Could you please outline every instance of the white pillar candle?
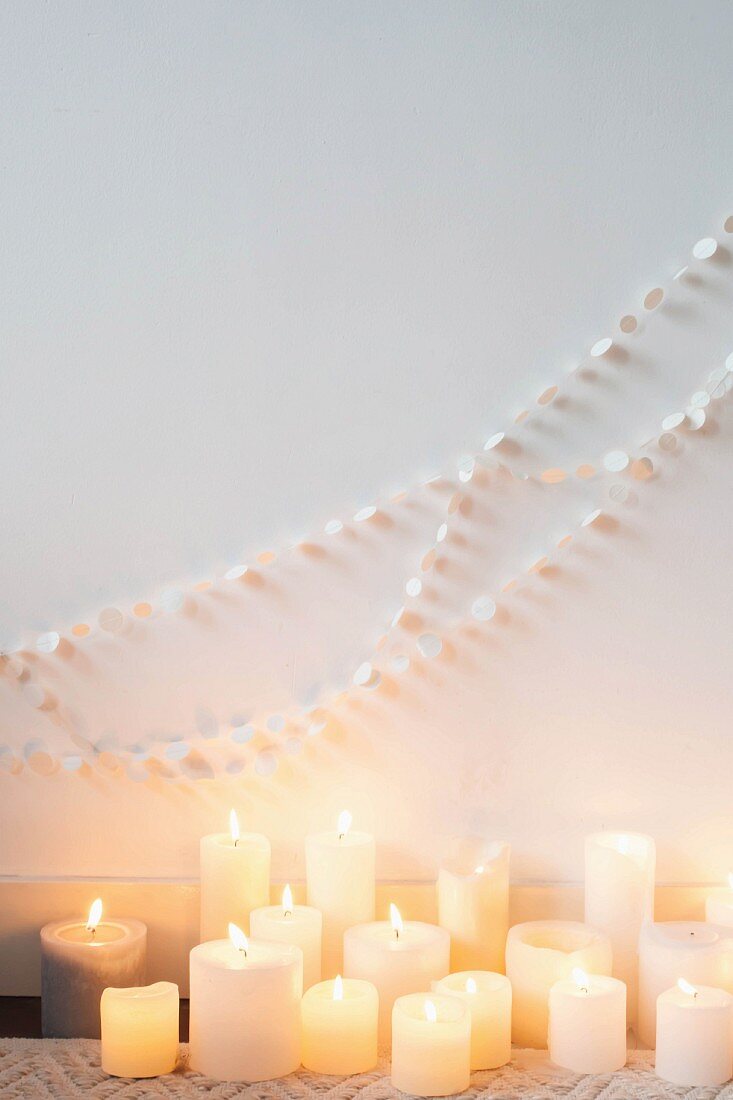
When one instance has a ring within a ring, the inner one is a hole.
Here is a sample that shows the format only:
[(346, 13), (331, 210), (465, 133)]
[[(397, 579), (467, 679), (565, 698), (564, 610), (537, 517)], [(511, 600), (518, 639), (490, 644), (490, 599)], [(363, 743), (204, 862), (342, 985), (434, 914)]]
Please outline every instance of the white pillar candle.
[(236, 813), (232, 810), (230, 816), (230, 832), (205, 836), (200, 841), (200, 871), (201, 887), (200, 910), (200, 938), (202, 942), (225, 938), (229, 922), (237, 922), (248, 927), (249, 915), (253, 909), (267, 905), (269, 900), (270, 862), (270, 844), (265, 836), (254, 833), (240, 834)]
[(654, 1048), (656, 1040), (656, 1017), (657, 999), (661, 993), (674, 987), (680, 976), (693, 983), (721, 988), (733, 993), (733, 935), (729, 929), (702, 922), (657, 922), (646, 925), (641, 931), (639, 953), (639, 1002), (637, 1035), (643, 1047)]
[(146, 977), (146, 926), (140, 921), (128, 919), (102, 920), (102, 903), (98, 898), (92, 905), (88, 919), (56, 921), (43, 927), (41, 933), (42, 1032), (45, 1037), (70, 1038), (76, 1037), (100, 1038), (100, 1000), (103, 990), (109, 986), (124, 987), (144, 984)]
[(477, 969), (503, 973), (505, 966), (505, 949), (508, 926), (510, 845), (496, 842), (474, 859), (471, 854), (447, 863), (439, 871), (437, 886), (438, 908), (438, 923), (449, 931), (451, 938), (451, 968), (456, 971)]
[(589, 973), (610, 975), (612, 964), (612, 949), (607, 936), (579, 922), (557, 920), (528, 922), (514, 926), (509, 930), (506, 955), (507, 973), (513, 989), (512, 1036), (514, 1043), (520, 1046), (545, 1049), (548, 1041), (548, 1001), (550, 988), (559, 980), (570, 976), (574, 968), (579, 968)]
[(702, 986), (694, 986), (681, 978), (675, 987), (660, 994), (657, 1001), (657, 1042), (655, 1065), (657, 1076), (674, 1084), (689, 1087), (703, 1087), (723, 1084), (733, 1077), (733, 996), (723, 990)]
[(192, 1069), (220, 1081), (239, 1080), (250, 1083), (286, 1076), (299, 1066), (301, 1053), (302, 950), (293, 945), (248, 941), (241, 929), (231, 924), (229, 939), (203, 943), (193, 948), (190, 954), (190, 1064)]
[(552, 1062), (575, 1073), (588, 1074), (610, 1074), (624, 1066), (626, 1059), (626, 985), (614, 977), (589, 975), (576, 967), (570, 979), (562, 979), (551, 987), (549, 995), (549, 1055)]
[(319, 910), (309, 906), (293, 904), (292, 893), (289, 886), (285, 886), (281, 904), (253, 910), (250, 915), (250, 932), (253, 939), (294, 944), (300, 947), (303, 952), (303, 985), (306, 990), (321, 981), (321, 952), (322, 916)]
[(305, 992), (302, 1002), (302, 1063), (306, 1069), (322, 1074), (348, 1075), (366, 1072), (376, 1065), (378, 1058), (378, 992), (372, 982), (338, 977), (313, 986)]
[(494, 1069), (507, 1064), (511, 1059), (511, 1017), (512, 993), (510, 981), (502, 974), (483, 971), (466, 971), (452, 974), (433, 983), (433, 990), (441, 994), (456, 996), (464, 1002), (469, 1011), (471, 1022), (471, 1071)]
[(176, 1066), (178, 1055), (179, 1023), (179, 993), (177, 985), (169, 982), (159, 982), (146, 987), (106, 988), (101, 997), (101, 1062), (103, 1071), (109, 1075), (128, 1078), (149, 1078), (171, 1073)]
[(722, 926), (733, 927), (733, 872), (728, 877), (729, 886), (728, 890), (722, 890), (708, 896), (706, 900), (706, 921)]
[(613, 974), (627, 985), (627, 1021), (631, 1026), (635, 1021), (638, 997), (638, 941), (642, 923), (653, 920), (655, 877), (655, 842), (650, 836), (632, 833), (602, 832), (587, 836), (585, 843), (585, 923), (605, 933), (610, 939), (613, 952)]
[(363, 832), (351, 831), (351, 816), (346, 810), (340, 815), (336, 831), (308, 835), (305, 844), (307, 891), (307, 903), (321, 911), (323, 918), (323, 934), (322, 974), (328, 979), (343, 971), (343, 936), (348, 927), (373, 920), (375, 912), (375, 844), (373, 835)]
[(403, 922), (396, 906), (390, 905), (391, 920), (361, 924), (347, 930), (344, 936), (344, 972), (347, 977), (371, 980), (379, 992), (379, 1041), (382, 1046), (389, 1046), (393, 1006), (396, 999), (406, 994), (429, 989), (432, 981), (448, 975), (450, 958), (450, 937), (446, 930), (430, 924), (413, 921)]
[(427, 993), (415, 993), (397, 998), (393, 1006), (391, 1079), (393, 1087), (412, 1096), (445, 1096), (462, 1092), (470, 1085), (470, 1015), (464, 1003), (456, 997)]

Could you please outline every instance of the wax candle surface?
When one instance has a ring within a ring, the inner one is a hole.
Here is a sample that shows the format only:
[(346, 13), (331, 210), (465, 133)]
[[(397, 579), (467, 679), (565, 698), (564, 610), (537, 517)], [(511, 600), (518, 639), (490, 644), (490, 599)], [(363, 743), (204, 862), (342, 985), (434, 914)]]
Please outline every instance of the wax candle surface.
[(725, 991), (703, 986), (692, 986), (683, 979), (677, 986), (660, 994), (657, 1003), (657, 1043), (655, 1065), (658, 1076), (674, 1084), (689, 1087), (703, 1087), (723, 1084), (733, 1077), (733, 997)]
[(729, 888), (725, 890), (721, 890), (709, 895), (706, 900), (706, 921), (722, 926), (733, 927), (733, 874), (728, 874)]
[(545, 1049), (548, 1042), (548, 1002), (550, 989), (557, 981), (570, 976), (575, 968), (596, 974), (610, 974), (612, 963), (612, 951), (608, 937), (580, 922), (564, 921), (537, 921), (516, 925), (510, 929), (507, 941), (507, 973), (513, 989), (512, 1032), (513, 1042), (520, 1046)]
[(106, 988), (101, 997), (101, 1059), (103, 1072), (115, 1076), (129, 1078), (149, 1078), (171, 1073), (176, 1066), (178, 1055), (179, 1017), (179, 993), (177, 985), (167, 982), (160, 982), (146, 987)]
[(508, 925), (510, 845), (503, 843), (495, 843), (481, 850), (457, 856), (440, 868), (437, 885), (438, 907), (438, 923), (449, 931), (451, 938), (451, 968), (455, 971), (474, 969), (503, 973), (505, 966), (505, 948)]
[(551, 1062), (577, 1073), (590, 1074), (608, 1074), (620, 1069), (626, 1063), (626, 988), (624, 983), (612, 977), (589, 975), (577, 970), (573, 977), (556, 982), (549, 991), (549, 1053)]
[(656, 922), (644, 926), (640, 935), (639, 958), (639, 1004), (637, 1033), (641, 1046), (652, 1049), (656, 1044), (656, 1019), (657, 999), (661, 993), (674, 987), (681, 976), (695, 985), (704, 985), (721, 988), (733, 993), (733, 936), (730, 929), (702, 922), (686, 922)]
[(323, 933), (322, 975), (328, 979), (343, 971), (343, 938), (345, 930), (354, 925), (373, 920), (375, 911), (375, 841), (371, 834), (351, 830), (351, 817), (345, 810), (340, 817), (335, 831), (313, 834), (307, 837), (305, 845), (307, 890), (307, 903), (323, 913)]
[(638, 998), (638, 941), (642, 924), (654, 919), (655, 843), (650, 836), (627, 832), (600, 832), (585, 838), (585, 923), (605, 933), (610, 938), (613, 954), (613, 974), (627, 985), (627, 1018), (630, 1025), (634, 1025)]
[(100, 920), (92, 932), (83, 919), (52, 922), (41, 929), (42, 1034), (46, 1037), (69, 1038), (77, 1037), (100, 1038), (100, 1000), (104, 989), (109, 986), (122, 987), (143, 985), (146, 979), (146, 927), (142, 922), (131, 919)]
[(464, 1002), (469, 1011), (471, 1022), (471, 1071), (497, 1068), (511, 1061), (511, 1017), (512, 995), (511, 984), (504, 975), (485, 971), (466, 971), (451, 974), (433, 984), (433, 990), (441, 994), (456, 996)]
[(446, 976), (449, 971), (450, 939), (447, 931), (434, 925), (412, 921), (403, 922), (393, 906), (393, 920), (358, 925), (347, 930), (344, 937), (344, 976), (373, 981), (379, 993), (379, 1046), (388, 1046), (390, 1041), (392, 1008), (396, 999), (408, 993), (429, 989), (432, 981)]
[(228, 923), (233, 922), (247, 928), (251, 911), (267, 905), (269, 901), (270, 869), (270, 844), (265, 836), (254, 833), (240, 834), (236, 815), (232, 811), (229, 833), (212, 834), (202, 838), (200, 844), (200, 876), (201, 880), (200, 937), (203, 942), (227, 937)]
[(203, 943), (193, 948), (190, 955), (190, 1064), (192, 1069), (221, 1081), (240, 1080), (250, 1083), (285, 1076), (297, 1069), (301, 1059), (301, 1013), (303, 958), (298, 946), (244, 940), (246, 948), (237, 947), (228, 939)]
[(303, 952), (304, 967), (303, 978), (304, 990), (321, 981), (322, 917), (320, 911), (310, 906), (294, 905), (289, 887), (286, 886), (281, 904), (253, 910), (250, 915), (250, 926), (251, 936), (255, 939), (294, 944), (300, 947)]
[(378, 992), (371, 982), (354, 979), (342, 979), (338, 975), (336, 979), (324, 981), (307, 990), (302, 1000), (302, 1062), (305, 1068), (317, 1073), (343, 1075), (362, 1073), (374, 1067), (378, 1058)]
[(393, 1034), (391, 1080), (395, 1088), (414, 1096), (445, 1096), (462, 1092), (470, 1084), (470, 1015), (464, 1003), (459, 998), (432, 993), (416, 993), (396, 999), (393, 1008)]

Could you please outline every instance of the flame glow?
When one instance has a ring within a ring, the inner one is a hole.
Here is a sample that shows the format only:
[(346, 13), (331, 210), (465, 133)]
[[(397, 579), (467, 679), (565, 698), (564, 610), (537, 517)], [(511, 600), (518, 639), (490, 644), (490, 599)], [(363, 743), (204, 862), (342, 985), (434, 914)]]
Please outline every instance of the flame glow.
[(403, 930), (403, 921), (399, 910), (394, 903), (390, 903), (390, 920), (392, 928), (398, 939)]
[(240, 832), (238, 818), (235, 810), (233, 808), (230, 812), (229, 822), (232, 841), (236, 845), (240, 838)]
[(477, 992), (477, 983), (473, 978), (469, 977), (466, 981), (466, 993), (473, 994)]
[(348, 832), (351, 827), (353, 819), (351, 814), (348, 810), (344, 810), (339, 814), (337, 826), (337, 832), (340, 838), (343, 838)]
[(684, 993), (693, 997), (697, 996), (698, 990), (683, 978), (680, 978), (677, 983), (679, 989)]
[(631, 847), (629, 838), (626, 836), (621, 836), (618, 841), (618, 850), (620, 854), (625, 855), (629, 855)]
[(589, 981), (589, 976), (584, 970), (578, 967), (573, 968), (571, 976), (576, 985), (582, 990), (588, 991)]
[(286, 884), (283, 890), (282, 899), (282, 907), (284, 915), (292, 915), (293, 911), (293, 901), (292, 892), (289, 884)]
[(428, 1021), (432, 1023), (437, 1022), (437, 1010), (435, 1005), (431, 1000), (426, 1000), (424, 1008), (425, 1008), (425, 1016)]
[(475, 869), (474, 873), (478, 875), (482, 874), (484, 871), (484, 865), (478, 865)]
[(249, 944), (246, 936), (242, 930), (235, 924), (231, 922), (228, 925), (229, 938), (232, 944), (236, 949), (243, 952), (246, 956)]
[(337, 975), (334, 980), (333, 993), (333, 1001), (343, 1001), (343, 981), (341, 975)]
[(91, 905), (86, 926), (87, 931), (94, 932), (96, 929), (101, 919), (103, 910), (102, 902), (101, 898), (97, 898)]

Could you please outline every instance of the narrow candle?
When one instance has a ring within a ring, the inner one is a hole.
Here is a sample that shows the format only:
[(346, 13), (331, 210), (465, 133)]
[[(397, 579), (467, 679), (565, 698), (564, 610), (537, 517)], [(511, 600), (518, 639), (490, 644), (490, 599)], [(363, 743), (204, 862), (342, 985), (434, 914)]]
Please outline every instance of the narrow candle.
[(240, 833), (236, 811), (230, 812), (230, 832), (204, 836), (200, 843), (200, 867), (201, 889), (200, 914), (200, 937), (202, 942), (226, 937), (229, 923), (237, 920), (247, 925), (251, 910), (269, 903), (270, 843), (263, 835), (252, 833)]
[(378, 993), (372, 982), (338, 977), (322, 982), (307, 989), (302, 1001), (302, 1063), (305, 1068), (320, 1074), (348, 1075), (366, 1072), (376, 1065), (378, 1057)]
[(63, 920), (47, 924), (41, 931), (41, 966), (42, 1032), (45, 1037), (72, 1038), (100, 1038), (100, 997), (107, 986), (125, 987), (145, 984), (147, 927), (140, 921), (129, 919), (102, 920), (102, 901), (97, 899), (91, 906), (88, 920)]
[(570, 976), (576, 967), (590, 973), (610, 975), (612, 963), (611, 945), (607, 936), (580, 922), (559, 921), (537, 921), (516, 925), (510, 929), (507, 941), (507, 974), (513, 989), (512, 1036), (514, 1043), (520, 1046), (545, 1049), (548, 1041), (548, 1002), (550, 989), (557, 981)]
[(193, 948), (190, 954), (190, 1066), (196, 1071), (221, 1081), (241, 1080), (250, 1083), (285, 1076), (299, 1067), (301, 1055), (301, 1013), (303, 958), (301, 949), (294, 945), (249, 941), (240, 928), (230, 924), (229, 939), (203, 943)]
[(468, 1008), (471, 1020), (471, 1071), (494, 1069), (504, 1065), (511, 1060), (511, 1017), (512, 995), (511, 984), (504, 975), (485, 971), (466, 971), (452, 974), (433, 983), (433, 990), (441, 994), (455, 996), (462, 1000)]
[(416, 993), (397, 998), (393, 1007), (393, 1033), (391, 1078), (393, 1086), (404, 1093), (423, 1097), (445, 1096), (462, 1092), (470, 1084), (470, 1015), (465, 1004), (456, 997), (437, 994)]
[(250, 933), (253, 938), (297, 945), (302, 949), (304, 962), (303, 981), (304, 989), (308, 989), (321, 980), (322, 916), (320, 911), (312, 907), (303, 905), (294, 905), (290, 885), (285, 885), (281, 904), (253, 910), (250, 915)]
[(658, 922), (645, 925), (641, 932), (639, 948), (639, 990), (638, 1037), (642, 1046), (654, 1049), (656, 1043), (657, 999), (661, 993), (674, 987), (680, 975), (695, 984), (721, 988), (733, 993), (733, 939), (730, 929), (702, 922)]
[(456, 971), (476, 969), (503, 973), (505, 968), (505, 947), (508, 928), (510, 845), (505, 843), (494, 843), (481, 854), (477, 863), (472, 857), (469, 864), (458, 858), (440, 868), (437, 885), (438, 907), (438, 923), (449, 931), (451, 938), (451, 968)]
[(722, 926), (733, 927), (733, 873), (729, 873), (728, 878), (729, 889), (722, 890), (708, 896), (706, 900), (706, 921)]
[(660, 994), (657, 1001), (657, 1043), (655, 1065), (657, 1075), (673, 1084), (689, 1087), (700, 1087), (720, 1085), (733, 1078), (733, 996), (723, 990), (702, 986), (695, 986), (681, 978), (675, 987)]
[(371, 980), (379, 992), (379, 1040), (381, 1046), (388, 1046), (390, 1041), (392, 1008), (396, 999), (406, 994), (428, 989), (432, 981), (446, 976), (449, 971), (450, 939), (447, 931), (434, 925), (413, 921), (404, 921), (393, 903), (390, 907), (390, 920), (361, 924), (347, 930), (344, 936), (344, 972), (347, 977)]
[(655, 877), (655, 842), (650, 836), (628, 832), (602, 832), (587, 836), (585, 843), (585, 923), (605, 933), (610, 938), (613, 954), (613, 975), (627, 985), (627, 1023), (635, 1024), (638, 996), (638, 944), (640, 929), (645, 922), (653, 920)]
[(336, 831), (309, 835), (305, 841), (307, 893), (307, 904), (321, 911), (323, 918), (323, 939), (322, 974), (330, 979), (343, 970), (343, 937), (347, 927), (374, 920), (375, 902), (375, 842), (371, 834), (351, 830), (352, 816), (347, 810), (339, 815)]
[(169, 982), (159, 982), (146, 987), (106, 988), (101, 997), (101, 1062), (103, 1071), (109, 1075), (128, 1078), (149, 1078), (171, 1073), (176, 1066), (178, 1055), (179, 1017), (179, 993), (177, 985)]
[(549, 1055), (552, 1062), (575, 1073), (588, 1074), (609, 1074), (623, 1067), (626, 1061), (626, 988), (623, 982), (612, 977), (589, 975), (579, 968), (574, 968), (571, 979), (562, 979), (551, 987), (549, 995)]

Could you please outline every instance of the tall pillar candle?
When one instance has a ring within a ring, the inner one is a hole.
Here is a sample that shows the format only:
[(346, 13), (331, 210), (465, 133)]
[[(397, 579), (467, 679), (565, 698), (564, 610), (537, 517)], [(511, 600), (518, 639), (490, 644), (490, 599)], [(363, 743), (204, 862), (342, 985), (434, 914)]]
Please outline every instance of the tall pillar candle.
[(705, 913), (708, 922), (727, 927), (733, 926), (733, 872), (728, 877), (728, 889), (719, 890), (707, 897)]
[(705, 985), (724, 989), (733, 994), (733, 936), (731, 929), (702, 922), (658, 922), (648, 924), (642, 929), (639, 946), (639, 1001), (637, 1034), (642, 1046), (652, 1048), (656, 1046), (656, 1033), (657, 999), (661, 993), (674, 987), (681, 976), (695, 985)]
[(627, 1021), (631, 1026), (635, 1021), (638, 997), (638, 944), (640, 929), (645, 922), (653, 920), (655, 876), (655, 842), (650, 836), (635, 833), (601, 832), (587, 836), (585, 843), (585, 923), (605, 933), (610, 939), (613, 952), (613, 975), (625, 983), (627, 990)]
[(366, 1072), (376, 1065), (378, 1058), (378, 992), (372, 982), (338, 977), (313, 986), (305, 992), (302, 1002), (302, 1062), (305, 1068), (320, 1074), (348, 1075)]
[(449, 931), (451, 938), (451, 968), (455, 971), (475, 969), (503, 973), (505, 968), (505, 949), (508, 926), (510, 845), (497, 842), (480, 854), (476, 863), (471, 855), (453, 860), (440, 868), (437, 883), (438, 911), (438, 923)]
[(612, 953), (610, 941), (606, 935), (580, 922), (559, 921), (537, 921), (516, 925), (509, 930), (506, 955), (507, 973), (513, 990), (512, 1031), (513, 1042), (520, 1046), (545, 1049), (548, 1042), (548, 1008), (549, 992), (555, 982), (571, 976), (573, 969), (579, 968), (590, 974), (610, 974), (612, 965)]
[(626, 1061), (626, 988), (623, 982), (613, 977), (589, 975), (576, 967), (571, 978), (558, 981), (551, 987), (549, 995), (549, 1024), (548, 1039), (550, 1061), (560, 1066), (580, 1074), (610, 1074), (623, 1067)]
[(106, 988), (101, 997), (101, 1062), (103, 1071), (109, 1075), (128, 1078), (150, 1078), (174, 1072), (178, 1057), (179, 1023), (179, 993), (177, 985), (169, 982), (159, 982), (146, 987)]
[(220, 1081), (242, 1081), (250, 1083), (286, 1076), (299, 1066), (301, 1058), (301, 1010), (303, 959), (301, 948), (293, 945), (248, 941), (241, 929), (231, 926), (229, 939), (202, 943), (190, 952), (190, 1064), (192, 1069)]
[(230, 921), (248, 926), (250, 911), (269, 904), (270, 864), (270, 843), (264, 835), (253, 833), (240, 834), (236, 813), (232, 811), (230, 817), (230, 832), (204, 836), (200, 843), (200, 867), (201, 889), (200, 914), (200, 942), (225, 938)]
[(690, 1088), (721, 1085), (733, 1078), (733, 996), (723, 990), (702, 986), (694, 986), (681, 978), (676, 986), (660, 994), (657, 1001), (657, 1041), (655, 1067), (657, 1075), (670, 1083)]
[(286, 886), (283, 891), (283, 897), (280, 905), (269, 906), (253, 910), (250, 915), (250, 932), (253, 939), (266, 940), (274, 942), (296, 944), (303, 952), (303, 985), (305, 990), (321, 981), (321, 950), (322, 916), (319, 910), (306, 905), (294, 905), (290, 888)]
[(110, 919), (102, 921), (102, 903), (98, 898), (92, 906), (87, 920), (63, 920), (48, 924), (41, 929), (41, 962), (42, 1032), (44, 1037), (65, 1038), (100, 1038), (100, 999), (105, 988), (109, 986), (121, 987), (143, 985), (146, 979), (146, 925), (139, 921), (130, 919)]
[(390, 921), (381, 921), (358, 925), (347, 930), (344, 936), (344, 973), (346, 977), (368, 980), (374, 983), (379, 993), (379, 1040), (381, 1046), (388, 1046), (390, 1041), (393, 1004), (398, 997), (430, 988), (432, 981), (447, 976), (450, 964), (450, 937), (446, 930), (434, 925), (413, 921), (403, 921), (397, 908), (392, 904)]
[(343, 811), (339, 818), (336, 830), (309, 835), (305, 841), (307, 893), (307, 904), (320, 910), (323, 916), (323, 933), (322, 974), (328, 979), (343, 971), (343, 939), (346, 929), (357, 924), (373, 921), (375, 912), (375, 841), (371, 834), (351, 830), (352, 817), (347, 811)]
[(471, 1020), (471, 1071), (494, 1069), (507, 1064), (511, 1059), (511, 1017), (512, 993), (510, 981), (502, 974), (483, 971), (466, 971), (451, 974), (433, 984), (434, 991), (444, 995), (455, 996), (464, 1002), (469, 1011)]
[(409, 1095), (427, 1097), (454, 1095), (465, 1090), (470, 1082), (470, 1043), (471, 1021), (467, 1006), (458, 998), (436, 994), (415, 993), (398, 998), (393, 1005), (391, 1078), (393, 1087)]

